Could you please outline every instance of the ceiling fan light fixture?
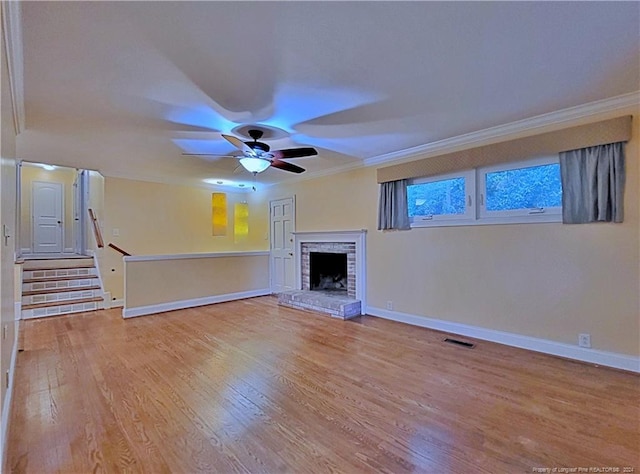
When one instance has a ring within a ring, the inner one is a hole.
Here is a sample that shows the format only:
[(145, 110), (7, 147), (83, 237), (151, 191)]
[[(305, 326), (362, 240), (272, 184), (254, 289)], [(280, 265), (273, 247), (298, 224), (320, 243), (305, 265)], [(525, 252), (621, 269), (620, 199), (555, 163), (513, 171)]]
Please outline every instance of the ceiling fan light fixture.
[(266, 170), (271, 164), (268, 160), (260, 158), (248, 157), (244, 157), (239, 160), (240, 164), (248, 171), (252, 173), (260, 173)]

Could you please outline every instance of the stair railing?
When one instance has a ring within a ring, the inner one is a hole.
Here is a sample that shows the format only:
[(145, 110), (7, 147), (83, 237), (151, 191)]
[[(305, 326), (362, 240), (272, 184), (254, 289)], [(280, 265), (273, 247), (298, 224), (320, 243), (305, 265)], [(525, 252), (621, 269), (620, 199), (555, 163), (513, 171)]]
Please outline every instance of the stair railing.
[(119, 247), (112, 243), (109, 243), (108, 246), (109, 247), (120, 253), (124, 256), (130, 256), (132, 255)]
[(92, 224), (95, 238), (96, 242), (98, 248), (104, 248), (104, 243), (98, 220), (93, 211), (93, 209), (89, 208), (88, 211)]

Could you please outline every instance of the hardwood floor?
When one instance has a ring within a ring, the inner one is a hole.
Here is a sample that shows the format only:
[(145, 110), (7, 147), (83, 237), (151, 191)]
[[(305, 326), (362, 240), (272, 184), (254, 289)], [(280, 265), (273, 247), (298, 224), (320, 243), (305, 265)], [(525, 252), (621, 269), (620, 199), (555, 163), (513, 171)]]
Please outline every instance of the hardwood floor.
[(117, 309), (22, 322), (21, 349), (18, 355), (7, 461), (11, 472), (145, 472), (149, 473), (242, 472), (339, 472), (532, 473), (537, 468), (630, 468), (640, 469), (640, 376), (588, 365), (481, 341), (472, 350), (444, 343), (445, 334), (371, 317), (342, 321), (318, 314), (279, 307), (271, 296), (124, 320)]

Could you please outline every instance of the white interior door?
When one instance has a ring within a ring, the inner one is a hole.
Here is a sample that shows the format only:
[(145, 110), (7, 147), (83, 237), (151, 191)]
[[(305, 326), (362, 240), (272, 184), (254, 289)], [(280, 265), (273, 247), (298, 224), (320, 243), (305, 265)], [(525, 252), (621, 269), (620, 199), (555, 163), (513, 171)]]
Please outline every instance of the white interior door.
[(291, 290), (295, 288), (295, 265), (293, 237), (293, 233), (295, 230), (295, 201), (293, 197), (270, 201), (270, 229), (271, 289), (273, 293), (279, 293), (283, 291)]
[(63, 184), (54, 182), (40, 182), (34, 181), (32, 187), (32, 213), (33, 253), (62, 253), (63, 249)]

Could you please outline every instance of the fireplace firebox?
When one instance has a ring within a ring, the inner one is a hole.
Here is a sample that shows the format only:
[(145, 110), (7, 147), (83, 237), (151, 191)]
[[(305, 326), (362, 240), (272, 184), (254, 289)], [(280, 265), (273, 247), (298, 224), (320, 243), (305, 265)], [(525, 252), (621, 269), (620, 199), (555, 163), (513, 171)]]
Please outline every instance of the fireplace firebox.
[(313, 291), (323, 291), (347, 293), (348, 282), (347, 263), (347, 253), (309, 252), (310, 264), (310, 289)]
[[(356, 294), (356, 246), (355, 242), (303, 242), (300, 244), (301, 254), (301, 290), (320, 290), (322, 289), (313, 287), (311, 254), (321, 254), (323, 259), (328, 255), (333, 264), (338, 259), (346, 258), (346, 271), (341, 261), (340, 268), (329, 275), (324, 263), (321, 264), (324, 286), (331, 286), (331, 282), (327, 277), (336, 278), (333, 287), (334, 292), (337, 288), (335, 282), (340, 286), (345, 281), (341, 278), (346, 278), (346, 296), (349, 298), (355, 298)], [(321, 278), (317, 276), (315, 282), (316, 287), (321, 284)], [(336, 292), (336, 296), (342, 296), (342, 294)], [(342, 272), (342, 277), (337, 276)], [(315, 272), (320, 272), (317, 268)]]

